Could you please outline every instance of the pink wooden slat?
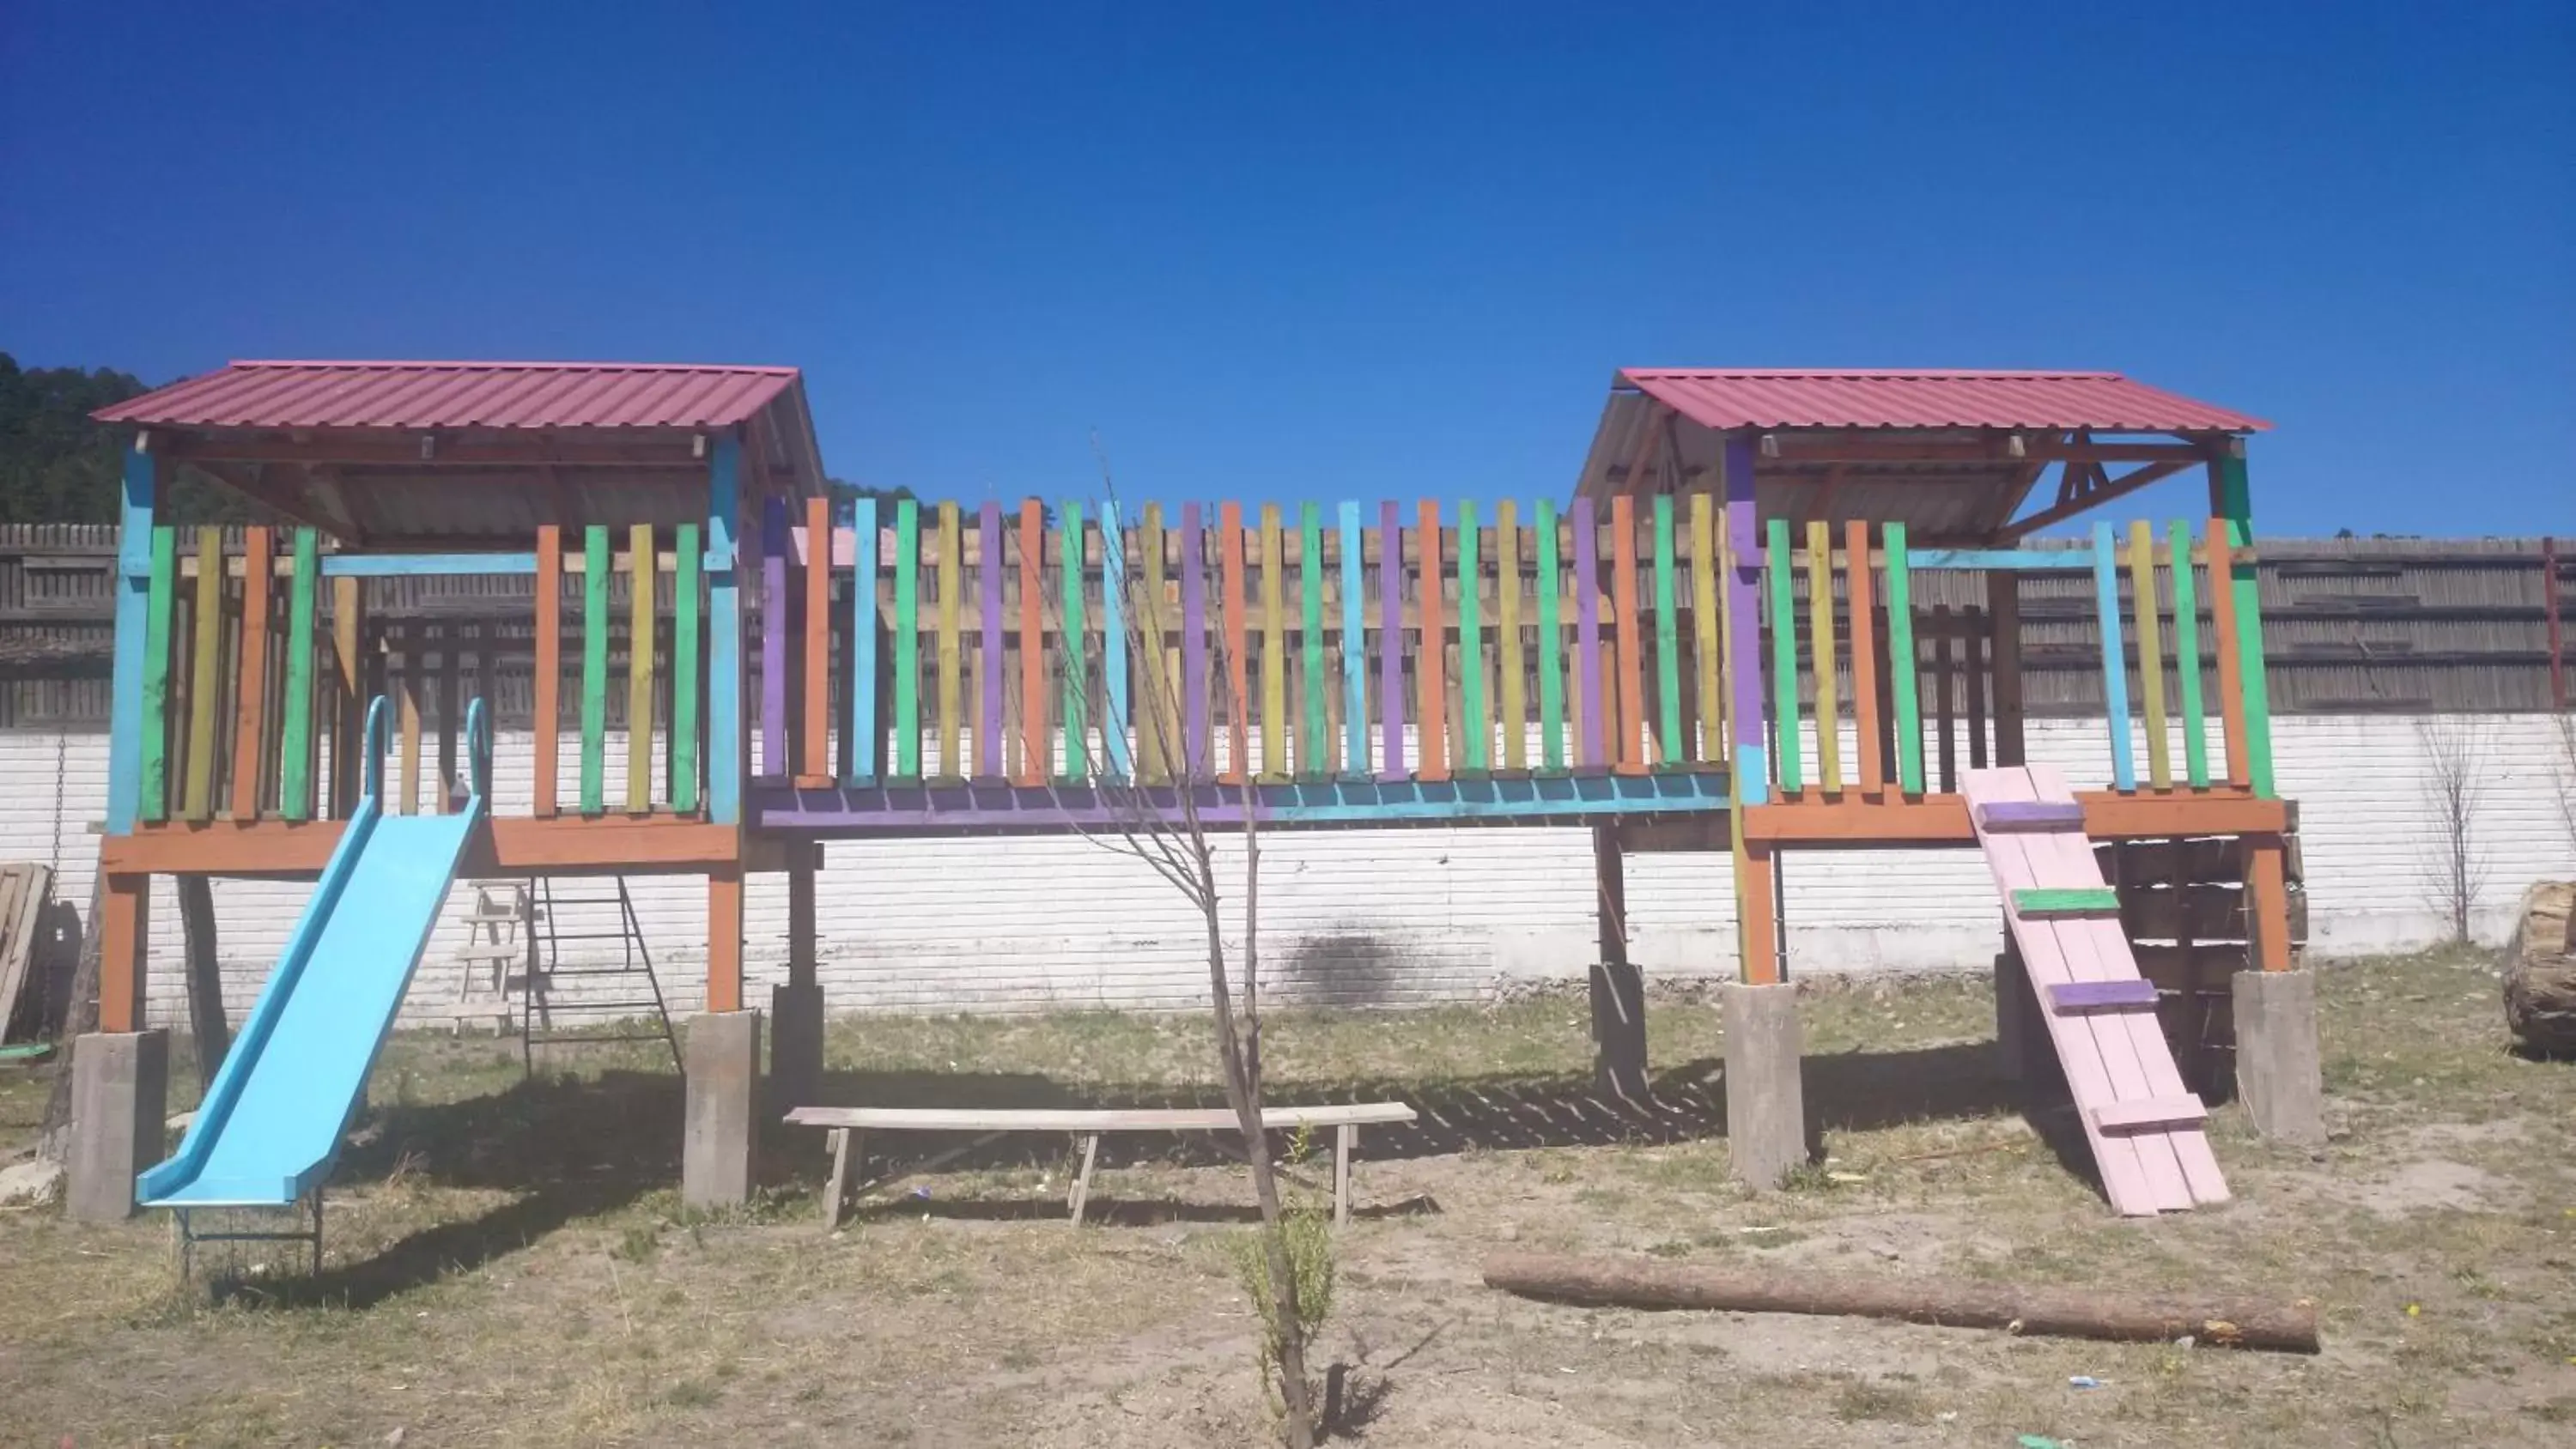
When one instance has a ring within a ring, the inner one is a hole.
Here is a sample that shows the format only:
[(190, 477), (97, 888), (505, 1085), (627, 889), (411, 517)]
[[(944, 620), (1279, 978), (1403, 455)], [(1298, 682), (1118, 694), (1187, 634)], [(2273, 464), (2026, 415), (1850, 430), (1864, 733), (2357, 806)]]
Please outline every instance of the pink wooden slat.
[[(2080, 1109), (2117, 1100), (2110, 1076), (2088, 1018), (2045, 1013), (2043, 1018)], [(2124, 1215), (2146, 1216), (2159, 1210), (2133, 1139), (2108, 1137), (2099, 1130), (2088, 1111), (2079, 1111), (2079, 1122), (2091, 1146), (2112, 1206)], [(2015, 923), (2013, 930), (2030, 983), (2042, 990), (2074, 979), (2054, 929), (2045, 923)], [(2020, 835), (1980, 836), (1986, 858), (2002, 898), (2009, 902), (2012, 891), (2039, 884)], [(2017, 771), (1969, 771), (1961, 778), (1962, 791), (1973, 807), (1988, 800), (2029, 799), (2028, 777)]]
[[(2099, 1033), (2123, 1036), (2142, 1073), (2146, 1097), (2170, 1099), (2189, 1095), (2157, 1018), (2151, 1013), (2113, 1013), (2092, 1018)], [(2227, 1201), (2231, 1194), (2204, 1131), (2193, 1126), (2163, 1134), (2193, 1201), (2209, 1204)], [(2060, 933), (2081, 938), (2106, 969), (2095, 980), (2135, 979), (2139, 976), (2132, 947), (2117, 920), (2057, 922)], [(2097, 860), (2087, 839), (2071, 834), (2025, 836), (2026, 847), (2035, 861), (2052, 856), (2058, 871), (2085, 877), (2067, 884), (2103, 885)], [(2061, 772), (2050, 766), (2032, 766), (2028, 775), (2040, 799), (2071, 800), (2075, 798)]]
[(2093, 1118), (2104, 1132), (2139, 1131), (2163, 1131), (2204, 1122), (2207, 1116), (2206, 1106), (2196, 1095), (2116, 1103), (2093, 1109)]

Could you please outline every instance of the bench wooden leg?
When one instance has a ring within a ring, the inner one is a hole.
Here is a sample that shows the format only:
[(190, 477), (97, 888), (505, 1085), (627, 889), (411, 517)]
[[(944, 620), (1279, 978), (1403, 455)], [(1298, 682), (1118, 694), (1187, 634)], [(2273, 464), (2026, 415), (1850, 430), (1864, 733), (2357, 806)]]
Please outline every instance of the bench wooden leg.
[(1080, 1163), (1070, 1196), (1070, 1214), (1072, 1223), (1078, 1227), (1083, 1220), (1099, 1138), (1098, 1134), (1077, 1134), (1080, 1157)]
[(1346, 1226), (1349, 1220), (1351, 1191), (1350, 1175), (1352, 1154), (1355, 1146), (1357, 1129), (1356, 1124), (1341, 1124), (1336, 1126), (1334, 1165), (1334, 1222), (1337, 1227)]
[(861, 1134), (855, 1129), (831, 1129), (828, 1135), (832, 1164), (824, 1197), (824, 1229), (827, 1234), (837, 1230), (842, 1220), (851, 1173), (861, 1148)]

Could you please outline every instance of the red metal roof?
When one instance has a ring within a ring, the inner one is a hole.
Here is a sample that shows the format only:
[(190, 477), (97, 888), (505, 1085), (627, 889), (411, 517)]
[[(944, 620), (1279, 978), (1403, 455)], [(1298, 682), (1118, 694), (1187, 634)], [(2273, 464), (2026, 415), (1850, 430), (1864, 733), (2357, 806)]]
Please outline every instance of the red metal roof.
[(720, 428), (744, 423), (799, 380), (793, 367), (714, 366), (618, 363), (331, 361), (236, 361), (213, 373), (183, 381), (95, 412), (97, 421), (153, 426), (282, 429), (327, 428), (451, 429), (646, 428)]
[(2001, 428), (2162, 432), (2249, 432), (2269, 429), (2268, 422), (2144, 385), (2111, 372), (1920, 370), (1659, 369), (1622, 368), (1615, 383), (1633, 386), (1704, 427), (1720, 430), (1752, 428)]

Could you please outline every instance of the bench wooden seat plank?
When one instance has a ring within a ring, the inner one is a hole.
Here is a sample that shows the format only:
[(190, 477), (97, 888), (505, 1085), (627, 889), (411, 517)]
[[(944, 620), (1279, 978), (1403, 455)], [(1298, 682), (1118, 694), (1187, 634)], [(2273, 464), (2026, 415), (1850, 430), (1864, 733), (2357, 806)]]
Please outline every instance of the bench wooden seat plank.
[[(986, 1134), (975, 1145), (1009, 1131), (1067, 1132), (1076, 1139), (1081, 1164), (1068, 1196), (1072, 1221), (1078, 1226), (1085, 1210), (1099, 1136), (1110, 1131), (1171, 1132), (1236, 1130), (1240, 1123), (1230, 1108), (996, 1109), (936, 1108), (797, 1107), (784, 1115), (788, 1124), (826, 1128), (832, 1164), (824, 1196), (824, 1228), (827, 1233), (838, 1229), (868, 1131), (968, 1131)], [(1337, 1226), (1347, 1224), (1350, 1208), (1350, 1164), (1360, 1125), (1414, 1122), (1416, 1110), (1401, 1102), (1293, 1105), (1265, 1108), (1261, 1116), (1266, 1130), (1331, 1126), (1334, 1130), (1334, 1218)]]

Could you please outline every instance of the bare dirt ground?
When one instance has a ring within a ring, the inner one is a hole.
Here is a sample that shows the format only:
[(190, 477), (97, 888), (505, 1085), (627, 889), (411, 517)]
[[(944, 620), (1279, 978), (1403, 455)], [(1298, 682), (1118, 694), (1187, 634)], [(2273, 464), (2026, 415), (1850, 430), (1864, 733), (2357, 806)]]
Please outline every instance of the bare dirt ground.
[[(1580, 999), (1393, 1014), (1282, 1013), (1267, 1036), (1274, 1098), (1405, 1098), (1423, 1110), (1420, 1128), (1363, 1135), (1359, 1219), (1341, 1238), (1339, 1295), (1321, 1346), (1348, 1369), (1349, 1438), (1378, 1445), (1618, 1446), (1736, 1442), (2009, 1446), (2026, 1433), (2083, 1445), (2531, 1445), (2576, 1442), (2576, 1068), (2507, 1054), (2489, 965), (2440, 957), (2323, 967), (2332, 1143), (2318, 1154), (2267, 1147), (2227, 1108), (2213, 1126), (2238, 1202), (2149, 1224), (2116, 1219), (1993, 1078), (1988, 989), (1970, 979), (1821, 992), (1806, 1000), (1810, 1087), (1832, 1157), (1785, 1193), (1757, 1199), (1727, 1181), (1716, 1010), (1666, 995), (1650, 1011), (1660, 1110), (1623, 1113), (1591, 1096)], [(648, 1055), (589, 1054), (578, 1073), (520, 1083), (516, 1044), (417, 1036), (390, 1049), (332, 1192), (326, 1265), (314, 1278), (278, 1249), (218, 1250), (219, 1289), (178, 1287), (167, 1223), (85, 1229), (44, 1208), (0, 1214), (0, 1445), (987, 1444), (1166, 1446), (1260, 1443), (1270, 1428), (1227, 1244), (1248, 1218), (1249, 1189), (1212, 1142), (1112, 1138), (1093, 1202), (1106, 1221), (1075, 1232), (1061, 1218), (1067, 1154), (1055, 1139), (1009, 1138), (928, 1174), (899, 1176), (837, 1237), (817, 1231), (818, 1133), (773, 1133), (770, 1192), (748, 1211), (701, 1218), (676, 1206), (677, 1082)], [(2094, 1286), (2307, 1295), (2321, 1306), (2328, 1348), (2317, 1358), (2087, 1343), (1825, 1318), (1601, 1311), (1522, 1301), (1483, 1288), (1478, 1263), (1502, 1245)], [(1163, 1103), (1216, 1097), (1198, 1022), (1072, 1013), (1035, 1019), (854, 1019), (834, 1027), (832, 1098), (892, 1104)], [(0, 1076), (0, 1143), (33, 1126), (44, 1079)], [(957, 1144), (904, 1140), (892, 1170)]]

